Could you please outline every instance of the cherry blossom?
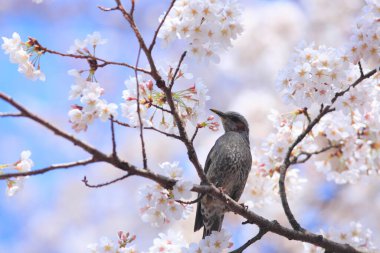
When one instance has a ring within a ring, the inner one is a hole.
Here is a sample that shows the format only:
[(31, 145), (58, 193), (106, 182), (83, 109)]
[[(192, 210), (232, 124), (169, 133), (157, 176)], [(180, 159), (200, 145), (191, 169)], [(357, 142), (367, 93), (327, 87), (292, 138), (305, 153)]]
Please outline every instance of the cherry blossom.
[[(137, 126), (140, 124), (137, 111), (137, 103), (139, 103), (140, 113), (143, 125), (150, 126), (155, 126), (164, 131), (169, 132), (176, 131), (175, 123), (172, 114), (168, 113), (169, 107), (166, 100), (166, 95), (162, 91), (155, 88), (151, 79), (147, 76), (139, 75), (137, 77), (139, 90), (136, 89), (136, 77), (132, 77), (125, 81), (126, 88), (123, 92), (122, 98), (124, 102), (120, 104), (122, 116), (128, 118), (130, 125)], [(205, 102), (211, 98), (207, 94), (208, 88), (199, 80), (194, 83), (189, 81), (193, 75), (185, 73), (181, 68), (173, 81), (174, 69), (170, 66), (165, 72), (164, 68), (160, 71), (164, 74), (168, 84), (175, 81), (177, 89), (173, 88), (172, 94), (178, 114), (184, 121), (184, 123), (189, 122), (195, 127), (204, 117)], [(137, 94), (139, 91), (139, 101), (137, 101)]]
[(12, 38), (2, 37), (3, 41), (2, 48), (4, 50), (5, 54), (9, 54), (9, 58), (11, 62), (19, 65), (18, 72), (22, 73), (29, 79), (34, 81), (38, 79), (45, 82), (46, 78), (40, 68), (39, 59), (44, 52), (41, 52), (39, 47), (35, 45), (35, 40), (30, 38), (26, 43), (22, 42), (19, 34), (15, 32), (12, 34)]
[(217, 1), (206, 0), (208, 1), (198, 0), (193, 1), (181, 0), (175, 3), (173, 8), (166, 19), (158, 35), (163, 41), (164, 45), (168, 45), (176, 38), (187, 41), (189, 47), (188, 50), (192, 56), (198, 59), (204, 59), (219, 62), (219, 57), (217, 54), (231, 46), (231, 40), (235, 40), (242, 31), (242, 27), (239, 20), (241, 13), (236, 1), (229, 1), (225, 0)]
[[(377, 248), (373, 245), (372, 240), (372, 231), (369, 229), (364, 229), (361, 223), (357, 222), (351, 222), (347, 228), (338, 232), (336, 229), (326, 232), (322, 230), (320, 232), (325, 238), (336, 241), (342, 243), (347, 243), (355, 248), (360, 251), (367, 252), (374, 252)], [(316, 246), (310, 244), (304, 243), (304, 253), (322, 253), (326, 250)]]
[(178, 220), (187, 218), (189, 214), (192, 210), (192, 206), (179, 203), (176, 200), (186, 199), (191, 197), (191, 190), (194, 185), (190, 182), (182, 180), (182, 169), (178, 166), (178, 162), (171, 163), (165, 162), (159, 165), (161, 174), (177, 180), (178, 180), (175, 186), (174, 184), (173, 190), (167, 190), (158, 184), (150, 185), (146, 185), (139, 189), (139, 193), (142, 217), (142, 220), (151, 224), (154, 226), (159, 227), (170, 222), (172, 218)]
[(69, 99), (80, 99), (81, 105), (74, 105), (68, 113), (69, 118), (73, 129), (78, 132), (87, 130), (89, 124), (91, 124), (96, 118), (100, 118), (101, 121), (106, 121), (112, 117), (117, 117), (118, 113), (117, 111), (118, 107), (115, 103), (109, 103), (104, 99), (101, 98), (104, 92), (104, 90), (98, 82), (94, 82), (83, 78), (80, 72), (76, 70), (71, 70), (67, 73), (75, 78), (75, 83), (71, 87)]
[(380, 63), (380, 33), (379, 22), (380, 14), (379, 16), (380, 3), (375, 0), (366, 0), (366, 4), (362, 11), (361, 16), (357, 19), (356, 26), (351, 37), (350, 42), (347, 49), (349, 58), (352, 63), (356, 64), (362, 60), (367, 63), (371, 67), (377, 67)]
[(105, 44), (109, 41), (106, 39), (102, 38), (101, 34), (96, 31), (91, 34), (88, 34), (84, 40), (74, 39), (74, 43), (67, 52), (71, 54), (77, 54), (75, 53), (83, 54), (87, 55), (85, 54), (91, 55), (87, 48), (89, 46), (91, 46), (95, 51), (96, 46)]

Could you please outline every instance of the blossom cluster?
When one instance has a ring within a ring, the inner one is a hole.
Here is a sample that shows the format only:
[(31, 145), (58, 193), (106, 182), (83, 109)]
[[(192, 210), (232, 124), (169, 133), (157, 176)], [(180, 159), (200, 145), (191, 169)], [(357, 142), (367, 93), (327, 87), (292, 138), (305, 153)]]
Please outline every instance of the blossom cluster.
[(173, 179), (178, 180), (172, 190), (167, 190), (158, 184), (150, 185), (146, 185), (139, 190), (140, 204), (141, 205), (140, 210), (142, 214), (142, 220), (151, 224), (156, 227), (161, 226), (164, 224), (170, 223), (171, 219), (179, 220), (184, 219), (189, 215), (192, 210), (191, 206), (178, 202), (178, 200), (187, 199), (191, 198), (191, 190), (194, 185), (190, 182), (182, 180), (182, 169), (178, 166), (178, 162), (171, 163), (165, 162), (159, 165), (161, 174), (167, 176)]
[(216, 231), (212, 231), (211, 235), (207, 236), (198, 243), (191, 243), (188, 248), (183, 249), (182, 253), (219, 253), (228, 252), (228, 248), (229, 249), (234, 245), (231, 241), (231, 235), (226, 232), (223, 228), (220, 232)]
[(122, 231), (118, 231), (118, 242), (116, 243), (108, 238), (109, 237), (102, 237), (100, 238), (99, 243), (92, 243), (87, 246), (87, 249), (92, 253), (108, 252), (109, 253), (137, 253), (138, 251), (136, 250), (134, 245), (129, 245), (136, 239), (136, 235), (131, 236), (128, 232), (126, 233)]
[[(339, 231), (333, 230), (326, 232), (322, 230), (320, 232), (323, 236), (325, 238), (341, 243), (346, 243), (353, 247), (359, 251), (366, 252), (372, 252), (377, 249), (372, 242), (372, 231), (369, 229), (364, 229), (362, 225), (358, 222), (351, 222), (348, 228), (343, 231)], [(325, 249), (316, 246), (311, 244), (304, 243), (304, 253), (321, 253), (325, 252)]]
[(9, 58), (12, 63), (18, 64), (18, 72), (22, 73), (29, 79), (34, 81), (38, 79), (44, 82), (46, 78), (44, 74), (40, 69), (40, 65), (39, 62), (40, 58), (43, 53), (40, 49), (35, 40), (31, 38), (26, 42), (22, 42), (19, 34), (15, 32), (12, 34), (12, 38), (2, 37), (3, 41), (2, 48), (4, 50), (5, 54), (9, 54)]
[(90, 46), (93, 48), (93, 52), (95, 55), (95, 50), (96, 46), (105, 44), (109, 41), (106, 39), (102, 38), (101, 34), (96, 31), (91, 34), (88, 34), (84, 40), (75, 39), (74, 44), (75, 45), (72, 45), (68, 51), (68, 53), (72, 54), (76, 54), (76, 53), (84, 55), (91, 55), (87, 47)]
[[(176, 232), (170, 229), (167, 233), (159, 233), (158, 238), (153, 239), (153, 244), (149, 249), (148, 253), (163, 253), (161, 252), (170, 253), (220, 253), (227, 252), (228, 249), (232, 247), (231, 236), (224, 230), (219, 231), (221, 232), (213, 231), (210, 235), (203, 239), (198, 243), (192, 243), (189, 245), (185, 242), (183, 236), (180, 232)], [(118, 232), (119, 239), (118, 244), (106, 237), (102, 237), (98, 243), (92, 243), (87, 246), (89, 252), (94, 253), (106, 252), (115, 253), (137, 253), (139, 252), (134, 245), (129, 245), (135, 238), (135, 236), (129, 238), (129, 233)]]
[[(249, 209), (256, 210), (267, 207), (275, 203), (279, 203), (280, 200), (278, 184), (280, 175), (280, 171), (279, 167), (283, 159), (284, 153), (283, 151), (280, 152), (282, 156), (280, 157), (275, 155), (277, 152), (275, 146), (276, 142), (269, 143), (265, 142), (261, 148), (253, 151), (253, 166), (248, 178), (244, 193), (243, 192), (242, 200)], [(301, 176), (298, 169), (294, 168), (289, 168), (287, 172), (286, 181), (287, 191), (291, 197), (296, 197), (301, 191), (307, 180), (307, 179)], [(274, 147), (269, 148), (270, 144)], [(283, 147), (278, 146), (279, 149)]]
[[(17, 171), (18, 172), (26, 172), (30, 171), (34, 164), (32, 160), (30, 159), (31, 153), (31, 151), (27, 150), (21, 152), (20, 158), (21, 159), (16, 162), (12, 164), (8, 164), (0, 165), (0, 174), (3, 174), (2, 170), (5, 169), (12, 169)], [(17, 178), (7, 179), (7, 187), (6, 192), (8, 196), (12, 196), (18, 191), (22, 188), (23, 182), (26, 177), (15, 177)]]
[[(322, 145), (334, 145), (339, 147), (329, 150), (315, 159), (315, 165), (317, 170), (326, 174), (328, 180), (332, 180), (338, 183), (355, 183), (361, 176), (366, 175), (377, 174), (379, 170), (380, 154), (380, 147), (378, 139), (380, 135), (380, 129), (372, 124), (374, 115), (378, 115), (379, 112), (378, 105), (371, 111), (361, 115), (357, 110), (352, 119), (342, 112), (334, 112), (333, 114), (327, 115), (313, 131), (316, 142)], [(330, 124), (332, 120), (336, 124)]]
[(239, 20), (241, 15), (241, 11), (235, 1), (225, 0), (213, 1), (215, 0), (178, 0), (174, 5), (167, 17), (157, 37), (162, 39), (166, 45), (173, 41), (176, 38), (184, 40), (188, 43), (189, 47), (188, 51), (193, 56), (199, 59), (208, 59), (217, 62), (219, 61), (218, 53), (223, 50), (227, 49), (231, 44), (231, 40), (236, 39), (238, 35), (242, 32), (242, 27)]
[[(123, 92), (123, 98), (124, 102), (120, 104), (122, 115), (128, 119), (131, 125), (136, 126), (140, 125), (137, 110), (139, 103), (140, 115), (142, 119), (142, 124), (146, 126), (156, 126), (160, 129), (169, 132), (175, 131), (176, 125), (170, 111), (170, 107), (167, 102), (166, 96), (164, 92), (160, 90), (156, 90), (151, 79), (146, 76), (138, 75), (137, 78), (133, 77), (125, 81), (126, 88)], [(203, 115), (205, 104), (209, 97), (207, 94), (208, 88), (199, 80), (192, 84), (189, 84), (189, 80), (193, 75), (183, 72), (182, 68), (174, 78), (174, 69), (170, 66), (168, 70), (164, 72), (166, 77), (166, 83), (176, 82), (176, 86), (182, 88), (171, 92), (177, 112), (185, 124), (189, 122), (196, 126)], [(208, 118), (206, 123), (212, 125)], [(138, 82), (138, 91), (136, 84)], [(139, 100), (137, 97), (139, 92)]]
[(323, 46), (317, 46), (313, 43), (309, 45), (302, 43), (296, 49), (294, 54), (291, 58), (285, 70), (281, 72), (276, 85), (286, 102), (293, 104), (301, 108), (312, 106), (314, 104), (330, 104), (335, 93), (347, 88), (350, 83), (350, 76), (347, 72), (350, 66), (348, 58), (343, 52), (336, 49)]
[(72, 109), (68, 113), (72, 127), (76, 131), (85, 131), (89, 125), (97, 118), (99, 118), (103, 121), (105, 121), (111, 117), (117, 117), (117, 110), (118, 106), (113, 103), (106, 103), (108, 102), (100, 97), (105, 92), (98, 82), (88, 80), (82, 77), (80, 71), (74, 70), (74, 69), (69, 71), (69, 75), (73, 76), (75, 79), (75, 83), (71, 87), (69, 99), (80, 99), (81, 105), (74, 105)]
[(348, 54), (351, 62), (355, 64), (362, 60), (372, 67), (378, 67), (380, 63), (380, 2), (376, 0), (366, 0), (366, 4), (362, 11), (361, 16), (357, 20), (355, 29), (350, 41), (348, 48)]

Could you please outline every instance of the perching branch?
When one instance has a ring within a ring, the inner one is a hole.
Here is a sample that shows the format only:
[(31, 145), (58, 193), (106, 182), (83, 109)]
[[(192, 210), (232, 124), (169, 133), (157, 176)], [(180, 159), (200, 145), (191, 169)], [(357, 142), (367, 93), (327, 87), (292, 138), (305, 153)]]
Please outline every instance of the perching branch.
[(285, 179), (287, 170), (292, 164), (291, 159), (292, 153), (295, 147), (309, 134), (316, 124), (320, 121), (322, 117), (336, 109), (332, 107), (338, 98), (342, 96), (350, 90), (350, 89), (355, 87), (364, 80), (369, 78), (375, 74), (379, 69), (374, 69), (361, 76), (347, 88), (340, 92), (335, 93), (335, 95), (332, 99), (330, 105), (326, 106), (321, 106), (320, 112), (313, 121), (310, 122), (307, 127), (296, 139), (288, 149), (282, 164), (280, 167), (279, 192), (283, 208), (285, 213), (292, 228), (298, 231), (305, 231), (300, 225), (295, 218), (289, 206), (287, 199), (285, 185)]
[[(251, 223), (267, 228), (271, 232), (280, 235), (292, 240), (296, 240), (310, 243), (334, 252), (357, 253), (361, 253), (347, 244), (342, 244), (323, 238), (322, 236), (307, 232), (301, 232), (282, 226), (276, 222), (270, 221), (248, 210), (225, 194), (213, 185), (194, 185), (192, 191), (202, 194), (209, 194), (223, 201), (223, 202), (229, 210), (245, 218)], [(92, 155), (97, 162), (102, 161), (110, 164), (122, 170), (127, 172), (129, 176), (140, 176), (154, 181), (166, 188), (170, 190), (177, 181), (153, 172), (149, 170), (140, 169), (128, 163), (104, 154), (81, 141), (67, 134), (61, 130), (35, 115), (31, 113), (22, 106), (4, 94), (0, 92), (0, 98), (15, 107), (27, 117), (36, 122), (72, 143), (80, 147)], [(2, 179), (6, 178), (8, 174), (3, 174)], [(20, 174), (12, 175), (12, 177), (22, 175)]]
[(82, 166), (98, 162), (95, 158), (88, 158), (90, 159), (76, 161), (74, 162), (58, 164), (52, 165), (48, 167), (41, 169), (24, 172), (12, 173), (0, 174), (0, 180), (2, 180), (12, 178), (30, 176), (43, 174), (54, 170), (63, 169), (67, 169), (79, 166)]

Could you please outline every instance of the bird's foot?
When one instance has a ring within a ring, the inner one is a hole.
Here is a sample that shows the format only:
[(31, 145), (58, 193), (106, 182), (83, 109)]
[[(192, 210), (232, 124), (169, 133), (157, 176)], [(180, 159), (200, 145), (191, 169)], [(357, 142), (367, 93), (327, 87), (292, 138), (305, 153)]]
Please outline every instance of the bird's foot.
[(249, 207), (249, 206), (244, 203), (240, 203), (240, 207), (241, 206), (246, 210), (244, 211), (248, 211)]

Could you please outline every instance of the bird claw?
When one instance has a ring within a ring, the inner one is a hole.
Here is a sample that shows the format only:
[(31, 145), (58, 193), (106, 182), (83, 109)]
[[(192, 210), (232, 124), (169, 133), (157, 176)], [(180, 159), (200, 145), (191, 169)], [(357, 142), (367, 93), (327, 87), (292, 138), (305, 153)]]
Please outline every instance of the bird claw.
[(240, 207), (241, 206), (246, 210), (244, 211), (248, 211), (249, 208), (248, 205), (247, 205), (244, 203), (240, 203)]
[(225, 191), (223, 187), (218, 187), (218, 188), (220, 192), (220, 193), (225, 194)]

